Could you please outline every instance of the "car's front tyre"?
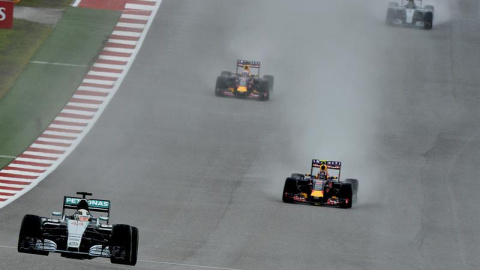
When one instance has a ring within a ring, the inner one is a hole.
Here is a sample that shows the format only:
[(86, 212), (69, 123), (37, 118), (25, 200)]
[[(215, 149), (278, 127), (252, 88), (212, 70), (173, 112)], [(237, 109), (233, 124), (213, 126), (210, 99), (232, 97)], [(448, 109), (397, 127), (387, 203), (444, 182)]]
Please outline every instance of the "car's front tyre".
[(286, 194), (289, 194), (296, 193), (297, 189), (297, 182), (295, 178), (287, 178), (285, 181), (284, 187), (282, 195), (282, 201), (286, 203), (291, 203), (294, 201)]
[(137, 260), (138, 242), (138, 229), (134, 227), (127, 225), (123, 224), (119, 224), (113, 226), (109, 245), (111, 253), (110, 262), (116, 264), (135, 265)]
[(42, 222), (41, 217), (34, 215), (27, 214), (23, 218), (18, 239), (17, 251), (21, 253), (26, 253), (42, 255), (48, 255), (49, 253), (45, 251), (38, 251), (33, 248), (38, 239), (41, 239), (42, 235), (42, 228), (41, 230)]
[(226, 81), (226, 78), (222, 76), (218, 76), (220, 77), (217, 77), (215, 89), (215, 95), (218, 96), (224, 96), (222, 90), (228, 88)]
[(352, 187), (353, 195), (353, 203), (357, 203), (358, 201), (358, 195), (359, 183), (357, 179), (353, 179), (349, 178), (350, 179), (345, 179), (346, 184), (347, 183), (350, 183)]
[(351, 184), (349, 183), (343, 183), (340, 188), (339, 192), (339, 196), (340, 198), (345, 200), (346, 201), (339, 206), (342, 208), (350, 208), (352, 207), (353, 199), (353, 189)]
[(270, 99), (270, 91), (269, 82), (267, 81), (261, 81), (260, 86), (260, 93), (264, 94), (262, 95), (264, 96), (260, 99), (263, 101), (266, 101)]

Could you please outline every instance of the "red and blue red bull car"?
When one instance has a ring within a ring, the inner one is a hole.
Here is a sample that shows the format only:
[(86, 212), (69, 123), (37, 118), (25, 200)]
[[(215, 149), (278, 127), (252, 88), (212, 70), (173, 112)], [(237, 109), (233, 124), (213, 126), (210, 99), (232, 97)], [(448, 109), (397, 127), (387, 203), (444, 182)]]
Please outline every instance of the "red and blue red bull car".
[(242, 60), (237, 60), (237, 65), (235, 73), (227, 71), (222, 71), (221, 75), (217, 79), (215, 89), (215, 96), (244, 98), (249, 99), (255, 99), (265, 101), (269, 99), (273, 89), (274, 77), (271, 75), (265, 75), (260, 79), (260, 62), (256, 61)]
[(345, 181), (340, 181), (340, 175), (342, 163), (338, 161), (331, 161), (312, 159), (311, 170), (309, 174), (293, 173), (290, 177), (286, 178), (282, 198), (283, 202), (288, 203), (303, 203), (315, 205), (320, 205), (337, 206), (343, 208), (351, 208), (353, 204), (357, 200), (358, 186), (358, 179), (345, 179)]

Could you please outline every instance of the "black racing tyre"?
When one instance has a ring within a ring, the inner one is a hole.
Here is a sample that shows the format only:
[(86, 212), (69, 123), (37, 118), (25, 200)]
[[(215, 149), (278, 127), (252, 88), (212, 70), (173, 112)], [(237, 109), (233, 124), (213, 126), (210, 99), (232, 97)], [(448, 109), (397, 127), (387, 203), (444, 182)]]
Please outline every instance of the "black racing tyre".
[(282, 195), (282, 201), (286, 203), (290, 203), (293, 202), (292, 199), (286, 196), (285, 197), (285, 193), (296, 193), (297, 191), (297, 184), (296, 179), (292, 178), (287, 178), (285, 181), (284, 187)]
[(302, 179), (306, 176), (304, 174), (298, 173), (292, 173), (291, 176), (291, 178), (298, 178)]
[(215, 95), (218, 96), (223, 96), (223, 93), (219, 90), (228, 88), (225, 77), (220, 76), (218, 77), (217, 77), (215, 89)]
[(390, 26), (394, 25), (395, 13), (395, 9), (389, 8), (388, 7), (386, 18), (386, 24)]
[(349, 178), (344, 180), (345, 183), (349, 183), (353, 186), (352, 187), (353, 192), (357, 192), (358, 191), (359, 183), (357, 179), (353, 179)]
[(133, 266), (136, 265), (138, 252), (138, 247), (139, 235), (138, 228), (136, 227), (132, 227), (132, 254), (130, 264), (131, 265)]
[(266, 101), (269, 100), (270, 96), (270, 90), (268, 81), (261, 81), (260, 84), (260, 92), (265, 94), (265, 96), (261, 98), (262, 101)]
[[(111, 263), (116, 264), (132, 265), (133, 259), (134, 254), (133, 241), (133, 227), (128, 225), (120, 224), (118, 225), (113, 225), (109, 244), (112, 257), (111, 255), (110, 259)], [(135, 262), (136, 264), (136, 257)]]
[(34, 250), (32, 245), (39, 239), (42, 237), (42, 228), (41, 230), (42, 222), (41, 217), (35, 215), (31, 215), (27, 214), (23, 218), (18, 239), (17, 251), (21, 253), (26, 253), (42, 255), (48, 255), (50, 252), (42, 251), (38, 251)]
[(263, 79), (269, 82), (269, 87), (271, 92), (273, 91), (274, 81), (274, 76), (270, 75), (265, 75), (264, 74)]
[(400, 5), (396, 2), (389, 2), (388, 7), (388, 8), (392, 8), (393, 9), (398, 7)]
[(358, 199), (358, 195), (359, 183), (357, 179), (345, 179), (346, 184), (347, 183), (350, 183), (352, 185), (353, 197), (353, 203), (357, 203)]
[(228, 71), (222, 71), (221, 74), (221, 76), (226, 77), (233, 75), (232, 74), (232, 72)]
[(341, 204), (340, 207), (343, 208), (350, 208), (352, 207), (353, 199), (353, 189), (351, 184), (349, 183), (343, 183), (340, 188), (339, 193), (339, 197), (342, 199), (348, 199), (348, 203)]
[(425, 12), (424, 17), (424, 29), (428, 30), (432, 29), (433, 25), (433, 12)]
[(433, 14), (434, 10), (434, 6), (430, 5), (425, 5), (424, 10), (426, 12), (432, 12)]

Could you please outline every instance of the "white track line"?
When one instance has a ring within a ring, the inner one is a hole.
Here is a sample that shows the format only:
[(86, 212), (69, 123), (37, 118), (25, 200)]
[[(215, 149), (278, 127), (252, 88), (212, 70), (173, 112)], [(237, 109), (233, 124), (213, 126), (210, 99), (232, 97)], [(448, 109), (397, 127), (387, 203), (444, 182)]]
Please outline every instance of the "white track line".
[(82, 0), (75, 0), (75, 1), (72, 5), (73, 7), (77, 7), (80, 3)]
[(93, 79), (85, 79), (81, 82), (84, 83), (90, 83), (94, 84), (110, 86), (116, 83), (113, 81), (109, 81)]
[(145, 21), (149, 19), (149, 16), (140, 15), (130, 14), (122, 14), (120, 18), (125, 19), (132, 19), (141, 20), (145, 20)]
[(25, 186), (27, 186), (31, 184), (33, 180), (21, 178), (10, 177), (6, 176), (0, 176), (0, 180), (14, 181), (17, 182), (25, 183)]
[[(87, 74), (88, 75), (95, 76), (99, 76), (115, 78), (115, 79), (119, 77), (120, 75), (118, 73), (106, 72), (89, 71)], [(95, 89), (94, 87), (89, 87), (81, 86), (77, 89), (83, 88), (82, 89), (86, 88), (90, 88)]]
[(178, 266), (182, 266), (194, 268), (210, 269), (223, 270), (241, 270), (243, 269), (233, 268), (217, 267), (213, 266), (197, 265), (193, 264), (177, 263), (168, 262), (162, 261), (144, 260), (137, 260), (139, 261), (149, 263), (160, 264), (173, 265)]
[(16, 160), (28, 162), (35, 162), (49, 164), (49, 166), (53, 166), (51, 165), (55, 162), (51, 161), (42, 160), (31, 158), (27, 158), (18, 157), (18, 158), (14, 160)]
[(104, 101), (105, 99), (105, 97), (101, 97), (89, 96), (88, 97), (83, 95), (78, 95), (76, 94), (72, 97), (74, 98), (83, 99), (93, 101)]
[[(71, 122), (81, 124), (87, 124), (91, 121), (87, 119), (86, 119), (66, 118), (68, 117), (58, 117), (58, 115), (55, 119), (56, 121), (60, 121)], [(54, 133), (53, 135), (55, 135)]]
[(109, 39), (108, 42), (119, 44), (128, 45), (132, 45), (134, 46), (139, 42), (130, 40), (112, 39)]
[(60, 143), (71, 144), (72, 142), (72, 140), (56, 139), (49, 138), (43, 137), (41, 137), (40, 135), (39, 140), (47, 142)]
[(126, 9), (130, 9), (143, 10), (152, 11), (154, 8), (154, 6), (147, 5), (135, 4), (131, 4), (127, 3), (125, 7)]
[(116, 25), (120, 27), (124, 27), (135, 28), (142, 29), (144, 28), (144, 24), (140, 23), (119, 23)]
[(114, 35), (130, 37), (141, 37), (142, 35), (142, 33), (132, 32), (126, 31), (122, 31), (114, 30), (112, 34)]
[[(77, 103), (73, 102), (69, 102), (68, 104), (67, 102), (67, 106), (72, 106), (85, 108), (90, 109), (97, 109), (102, 105), (93, 104)], [(71, 120), (74, 122), (77, 120)]]
[[(139, 259), (138, 261), (140, 262), (156, 264), (160, 264), (177, 266), (181, 266), (193, 268), (211, 269), (220, 270), (244, 270), (242, 269), (234, 268), (220, 267), (201, 265), (192, 264), (178, 263), (162, 261), (158, 261), (148, 260)], [(13, 249), (17, 249), (17, 247), (0, 245), (0, 248)]]
[(106, 64), (100, 63), (96, 63), (92, 66), (100, 68), (116, 69), (120, 70), (124, 70), (125, 65), (118, 65)]
[(51, 62), (35, 61), (30, 61), (30, 63), (37, 64), (54, 65), (62, 66), (77, 67), (88, 67), (88, 65), (79, 65), (75, 64), (61, 63)]
[(4, 183), (0, 183), (0, 186), (2, 186), (18, 189), (24, 189), (25, 187), (25, 185), (10, 184)]
[(103, 49), (106, 51), (116, 52), (123, 53), (131, 53), (129, 54), (133, 53), (134, 49), (119, 48), (111, 46), (111, 47), (108, 46)]
[(99, 59), (106, 60), (121, 61), (126, 62), (130, 60), (131, 59), (130, 57), (126, 57), (112, 56), (104, 55), (100, 54), (98, 58)]

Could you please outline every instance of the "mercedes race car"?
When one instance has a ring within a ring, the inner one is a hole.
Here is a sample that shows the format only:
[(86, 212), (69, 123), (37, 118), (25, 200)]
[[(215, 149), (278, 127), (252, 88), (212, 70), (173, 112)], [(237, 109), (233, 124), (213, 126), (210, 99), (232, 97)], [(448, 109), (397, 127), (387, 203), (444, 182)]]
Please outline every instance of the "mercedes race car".
[(265, 75), (260, 79), (260, 62), (256, 61), (237, 60), (236, 72), (234, 73), (227, 71), (222, 71), (221, 76), (217, 77), (215, 89), (215, 96), (225, 96), (252, 99), (256, 99), (264, 101), (268, 100), (273, 90), (274, 78), (272, 75)]
[(422, 1), (419, 1), (419, 5), (415, 4), (415, 0), (407, 0), (406, 4), (402, 1), (401, 5), (395, 2), (390, 2), (388, 8), (386, 17), (386, 21), (387, 25), (395, 26), (418, 27), (416, 28), (432, 29), (433, 23), (434, 7), (430, 5), (426, 5), (422, 8)]
[(358, 186), (359, 184), (357, 179), (346, 179), (344, 182), (340, 181), (341, 162), (335, 161), (329, 161), (313, 159), (310, 174), (293, 173), (290, 177), (286, 178), (282, 198), (283, 202), (288, 203), (305, 203), (315, 205), (321, 205), (338, 206), (342, 208), (351, 208), (353, 203), (357, 201)]
[[(85, 199), (92, 193), (82, 192), (76, 192), (83, 197), (64, 196), (62, 212), (53, 212), (52, 215), (60, 219), (41, 217), (34, 215), (25, 215), (22, 222), (18, 242), (18, 252), (42, 255), (47, 255), (51, 252), (60, 253), (63, 257), (79, 259), (92, 259), (98, 257), (110, 258), (111, 263), (129, 265), (135, 265), (137, 261), (138, 243), (139, 232), (137, 228), (129, 225), (120, 224), (116, 225), (109, 225), (110, 208), (111, 204), (109, 200), (91, 199)], [(91, 212), (105, 213), (105, 216), (94, 217)]]

